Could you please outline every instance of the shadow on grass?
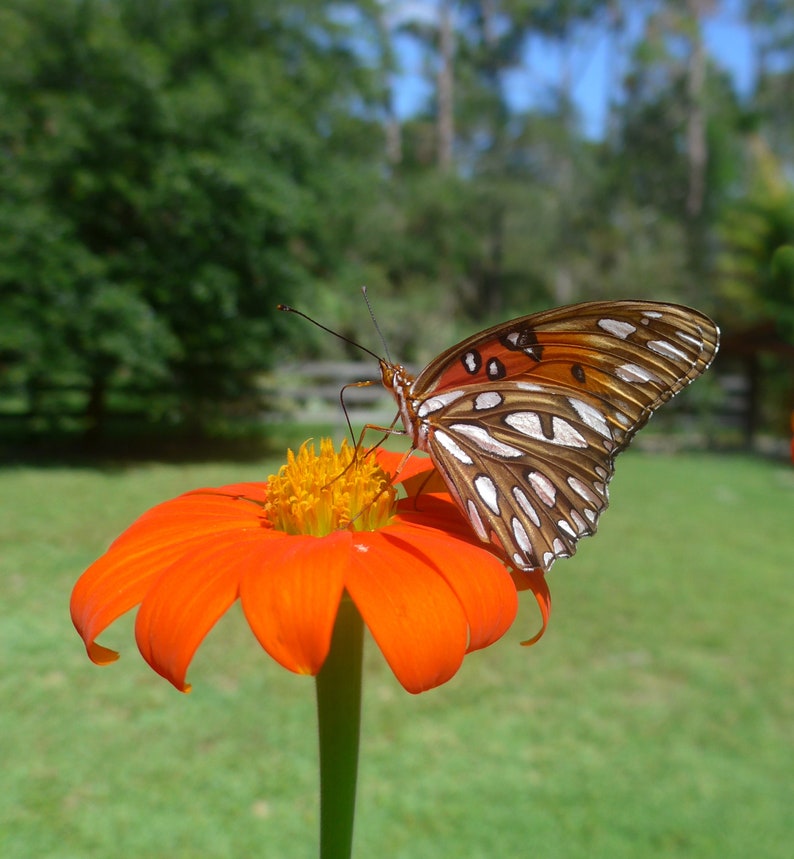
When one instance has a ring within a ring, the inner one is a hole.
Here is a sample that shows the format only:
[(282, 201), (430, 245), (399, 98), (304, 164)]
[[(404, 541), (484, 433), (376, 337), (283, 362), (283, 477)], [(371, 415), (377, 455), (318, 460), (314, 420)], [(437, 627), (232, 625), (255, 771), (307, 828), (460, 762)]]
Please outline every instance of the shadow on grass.
[(339, 435), (338, 428), (327, 425), (310, 426), (282, 423), (261, 427), (254, 433), (236, 435), (194, 435), (183, 433), (138, 433), (126, 435), (121, 433), (99, 437), (63, 432), (16, 435), (0, 435), (0, 462), (6, 466), (69, 467), (90, 466), (105, 469), (119, 469), (144, 463), (200, 464), (210, 462), (252, 462), (283, 454), (288, 447), (297, 447), (305, 439)]

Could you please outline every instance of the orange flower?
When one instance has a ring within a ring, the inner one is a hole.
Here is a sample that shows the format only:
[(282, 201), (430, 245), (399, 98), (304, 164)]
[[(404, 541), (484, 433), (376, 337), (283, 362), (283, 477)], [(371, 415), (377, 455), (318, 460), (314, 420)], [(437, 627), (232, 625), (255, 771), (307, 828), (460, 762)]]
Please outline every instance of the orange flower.
[(192, 491), (146, 511), (77, 581), (71, 599), (72, 619), (94, 663), (107, 665), (119, 655), (94, 641), (118, 616), (140, 603), (134, 631), (139, 650), (151, 667), (182, 691), (190, 690), (184, 679), (194, 653), (213, 625), (238, 598), (253, 632), (265, 650), (283, 666), (297, 673), (316, 675), (326, 659), (340, 599), (352, 599), (400, 683), (415, 694), (451, 679), (467, 652), (492, 644), (509, 628), (517, 610), (516, 588), (532, 587), (546, 621), (550, 604), (542, 574), (513, 578), (502, 562), (478, 541), (446, 492), (437, 492), (428, 480), (433, 464), (416, 457), (401, 470), (398, 480), (409, 494), (400, 500), (386, 470), (395, 469), (401, 456), (380, 450), (373, 456), (353, 458), (353, 450), (343, 443), (338, 454), (325, 439), (318, 455), (307, 442), (267, 483), (244, 483)]

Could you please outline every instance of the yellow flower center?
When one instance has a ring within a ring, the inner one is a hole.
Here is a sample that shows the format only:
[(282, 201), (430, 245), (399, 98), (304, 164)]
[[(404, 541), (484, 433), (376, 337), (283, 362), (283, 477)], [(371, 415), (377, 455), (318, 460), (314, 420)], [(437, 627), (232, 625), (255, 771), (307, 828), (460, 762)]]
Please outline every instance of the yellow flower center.
[(314, 445), (306, 441), (296, 455), (289, 449), (286, 464), (268, 479), (267, 516), (275, 529), (294, 535), (325, 536), (335, 531), (349, 528), (358, 531), (370, 531), (387, 525), (395, 509), (396, 492), (391, 485), (389, 476), (378, 466), (374, 455), (365, 456), (343, 441), (337, 454), (330, 439), (321, 439), (319, 456), (315, 452)]

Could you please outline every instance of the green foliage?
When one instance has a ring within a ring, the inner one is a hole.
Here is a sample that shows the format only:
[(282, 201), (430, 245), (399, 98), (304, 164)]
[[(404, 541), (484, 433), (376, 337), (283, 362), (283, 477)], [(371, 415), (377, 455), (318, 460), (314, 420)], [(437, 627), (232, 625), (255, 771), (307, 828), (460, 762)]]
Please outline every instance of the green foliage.
[(98, 421), (105, 407), (100, 389), (123, 382), (177, 391), (185, 420), (204, 421), (212, 407), (247, 390), (252, 374), (269, 364), (276, 304), (337, 263), (338, 236), (326, 228), (324, 214), (336, 207), (335, 228), (343, 230), (354, 162), (372, 146), (372, 124), (352, 110), (373, 97), (372, 79), (349, 44), (351, 33), (317, 5), (267, 2), (90, 2), (61, 3), (19, 2), (4, 10), (7, 26), (1, 35), (3, 110), (0, 138), (6, 156), (0, 163), (0, 296), (9, 310), (2, 350), (27, 385), (54, 385), (64, 370), (83, 380), (101, 399), (89, 405)]
[[(774, 242), (791, 243), (785, 206), (774, 214), (758, 196), (744, 165), (757, 137), (765, 141), (788, 176), (794, 136), (789, 102), (794, 12), (778, 0), (737, 4), (746, 18), (759, 72), (755, 91), (740, 98), (733, 80), (708, 57), (703, 4), (631, 4), (609, 0), (509, 0), (418, 5), (356, 0), (331, 4), (269, 0), (7, 0), (0, 12), (0, 412), (29, 413), (34, 427), (66, 421), (101, 435), (109, 417), (131, 412), (154, 422), (205, 431), (229, 414), (259, 414), (255, 378), (277, 361), (345, 348), (278, 317), (276, 302), (294, 303), (355, 340), (370, 327), (355, 291), (369, 285), (390, 345), (404, 361), (421, 361), (474, 325), (586, 298), (643, 296), (688, 302), (710, 311), (727, 296), (729, 316), (791, 315), (790, 276), (771, 264)], [(607, 38), (612, 86), (604, 140), (586, 139), (573, 91), (587, 67), (586, 46)], [(394, 79), (408, 38), (419, 55), (429, 97), (406, 117), (397, 114)], [(444, 57), (440, 10), (453, 8), (454, 52)], [(560, 74), (536, 66), (538, 45), (560, 57)], [(452, 129), (452, 165), (440, 158), (441, 128)], [(774, 229), (776, 237), (759, 235), (758, 218)], [(441, 98), (441, 69), (450, 85)], [(733, 262), (717, 258), (724, 246)]]
[(792, 245), (794, 241), (794, 189), (788, 181), (779, 161), (760, 139), (756, 139), (751, 163), (752, 181), (750, 192), (727, 211), (721, 225), (721, 235), (724, 249), (720, 258), (721, 292), (727, 303), (726, 312), (745, 323), (772, 320), (777, 323), (780, 332), (794, 345), (794, 267), (792, 263)]

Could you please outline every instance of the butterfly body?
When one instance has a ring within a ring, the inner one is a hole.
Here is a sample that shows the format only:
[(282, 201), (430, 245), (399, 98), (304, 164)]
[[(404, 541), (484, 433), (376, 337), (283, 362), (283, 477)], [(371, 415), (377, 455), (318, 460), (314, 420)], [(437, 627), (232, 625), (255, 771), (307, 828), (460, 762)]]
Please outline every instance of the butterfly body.
[(640, 301), (585, 302), (514, 319), (473, 335), (432, 360), (415, 378), (402, 365), (380, 360), (382, 383), (394, 395), (402, 421), (414, 448), (427, 452), (480, 539), (494, 543), (517, 570), (548, 569), (556, 559), (574, 554), (578, 540), (595, 532), (600, 514), (606, 509), (614, 458), (659, 407), (707, 369), (718, 349), (719, 329), (706, 315), (679, 305)]

